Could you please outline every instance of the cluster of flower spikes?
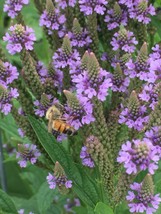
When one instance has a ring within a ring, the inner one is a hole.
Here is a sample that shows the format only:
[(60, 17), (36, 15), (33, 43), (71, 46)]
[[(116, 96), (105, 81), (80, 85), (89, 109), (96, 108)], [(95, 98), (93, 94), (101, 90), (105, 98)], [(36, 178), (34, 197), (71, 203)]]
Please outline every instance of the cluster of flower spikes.
[(43, 26), (47, 28), (48, 29), (48, 33), (49, 35), (53, 34), (54, 31), (58, 33), (59, 37), (63, 37), (64, 35), (65, 29), (64, 24), (66, 21), (65, 15), (61, 14), (59, 8), (55, 8), (51, 0), (47, 0), (46, 3), (46, 9), (43, 13), (40, 18), (40, 23), (39, 21), (40, 26)]
[(128, 106), (124, 108), (120, 114), (119, 123), (122, 124), (124, 123), (125, 124), (130, 128), (132, 128), (138, 131), (141, 131), (146, 124), (147, 124), (149, 120), (149, 116), (147, 114), (147, 109), (145, 105), (141, 105), (140, 101), (139, 100), (135, 91), (132, 91), (132, 92), (129, 98)]
[(75, 83), (77, 94), (79, 98), (80, 99), (84, 99), (84, 97), (88, 98), (90, 100), (95, 97), (99, 98), (98, 99), (98, 100), (103, 101), (105, 100), (107, 95), (108, 95), (108, 89), (112, 86), (112, 82), (110, 73), (105, 70), (101, 69), (99, 64), (98, 61), (93, 52), (89, 53), (87, 50), (83, 56), (81, 64), (81, 73), (76, 75), (73, 75), (72, 80)]
[(32, 163), (30, 164), (34, 164), (36, 163), (38, 158), (41, 154), (37, 148), (36, 145), (30, 144), (18, 144), (18, 151), (16, 157), (16, 158), (21, 159), (18, 162), (18, 163), (22, 168), (26, 167), (28, 162)]
[(4, 12), (7, 12), (9, 17), (14, 18), (18, 15), (21, 10), (23, 6), (23, 5), (27, 5), (29, 2), (29, 0), (6, 0), (4, 6)]
[(19, 75), (16, 67), (11, 65), (9, 62), (2, 62), (0, 59), (0, 111), (6, 115), (11, 111), (12, 105), (12, 98), (16, 98), (19, 96), (18, 91), (16, 88), (12, 88), (11, 85), (15, 79), (16, 80), (18, 78), (18, 74)]
[(128, 196), (127, 194), (126, 198), (128, 202), (128, 205), (131, 213), (141, 213), (145, 212), (146, 214), (150, 214), (155, 213), (158, 208), (161, 201), (161, 199), (159, 196), (159, 194), (154, 195), (154, 187), (152, 178), (150, 174), (147, 174), (142, 182), (143, 183), (136, 183), (136, 182), (130, 185), (130, 191), (128, 191)]
[(67, 176), (66, 176), (64, 171), (62, 167), (59, 163), (60, 162), (56, 162), (54, 168), (54, 174), (49, 173), (46, 179), (47, 179), (48, 185), (49, 183), (49, 188), (51, 189), (55, 189), (57, 186), (61, 194), (66, 194), (68, 193), (70, 188), (72, 188), (72, 182), (71, 180), (67, 180)]
[(125, 5), (127, 7), (126, 10), (128, 11), (128, 15), (131, 19), (138, 20), (136, 21), (140, 22), (144, 24), (148, 24), (149, 23), (151, 19), (150, 20), (150, 16), (154, 16), (155, 14), (155, 8), (150, 4), (148, 7), (148, 0), (137, 0), (135, 1), (131, 0), (125, 1), (127, 0), (119, 0), (119, 4), (121, 5)]

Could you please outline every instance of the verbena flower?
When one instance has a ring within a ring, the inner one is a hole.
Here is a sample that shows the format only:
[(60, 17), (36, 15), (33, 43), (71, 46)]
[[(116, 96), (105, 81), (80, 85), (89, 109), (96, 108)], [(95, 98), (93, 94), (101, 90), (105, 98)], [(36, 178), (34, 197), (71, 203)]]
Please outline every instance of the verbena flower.
[(87, 147), (85, 146), (83, 146), (80, 153), (80, 157), (82, 160), (82, 164), (85, 166), (89, 166), (87, 167), (93, 168), (95, 165), (93, 160), (92, 159), (91, 155), (89, 153), (88, 155)]
[(1, 80), (7, 84), (13, 83), (12, 82), (16, 79), (17, 79), (19, 74), (16, 67), (11, 65), (9, 62), (4, 62), (4, 64), (1, 60), (0, 63), (0, 80)]
[(64, 109), (66, 109), (66, 113), (64, 115), (65, 118), (67, 118), (68, 123), (72, 126), (77, 130), (84, 125), (87, 124), (89, 125), (90, 123), (95, 121), (95, 119), (93, 115), (92, 114), (93, 110), (93, 106), (92, 104), (87, 98), (83, 97), (78, 98), (80, 102), (80, 108), (78, 109), (72, 109), (68, 106)]
[(153, 82), (155, 81), (151, 77), (149, 80), (150, 75), (149, 77), (148, 73), (149, 69), (149, 65), (148, 62), (146, 62), (143, 64), (138, 63), (138, 61), (134, 62), (132, 61), (134, 60), (130, 59), (129, 62), (126, 63), (126, 67), (127, 67), (124, 72), (125, 74), (131, 78), (133, 78), (137, 77), (141, 80), (145, 80), (149, 82)]
[(48, 76), (48, 71), (44, 64), (42, 63), (44, 62), (38, 61), (36, 65), (36, 68), (37, 72), (39, 75), (42, 83), (44, 83), (46, 79)]
[[(18, 209), (18, 214), (25, 214), (25, 210), (24, 209), (20, 209), (19, 211)], [(33, 212), (29, 212), (29, 214), (35, 214)]]
[(61, 48), (60, 48), (54, 53), (53, 58), (53, 65), (57, 71), (57, 69), (62, 69), (68, 67), (69, 65), (69, 68), (73, 69), (73, 67), (75, 68), (78, 62), (79, 65), (80, 63), (80, 59), (79, 52), (77, 50), (73, 50), (70, 55), (67, 55), (63, 52)]
[(35, 42), (36, 38), (33, 29), (28, 27), (28, 26), (25, 27), (19, 24), (14, 25), (9, 28), (10, 33), (6, 33), (6, 34), (3, 38), (3, 40), (8, 42), (7, 46), (6, 47), (10, 54), (13, 55), (16, 53), (20, 53), (23, 49), (29, 50), (33, 50), (34, 40)]
[(156, 80), (160, 80), (161, 78), (161, 57), (160, 59), (152, 60), (150, 61), (149, 72), (148, 77), (149, 81), (150, 83), (150, 81), (154, 83)]
[(114, 34), (113, 39), (112, 37), (111, 45), (113, 46), (113, 50), (121, 50), (128, 53), (133, 53), (135, 50), (135, 45), (138, 44), (138, 43), (135, 37), (134, 36), (133, 32), (128, 31), (124, 28), (121, 28), (119, 32)]
[(20, 128), (18, 128), (18, 134), (23, 138), (25, 135), (24, 131)]
[(120, 114), (119, 121), (120, 125), (121, 124), (125, 123), (129, 128), (133, 128), (139, 131), (141, 131), (143, 128), (146, 123), (147, 125), (148, 119), (149, 121), (149, 116), (146, 116), (146, 114), (147, 108), (143, 105), (144, 106), (140, 106), (138, 111), (135, 113), (131, 112), (129, 108), (126, 107)]
[(0, 82), (0, 111), (6, 115), (11, 111), (12, 105), (12, 101), (11, 103), (12, 98), (17, 98), (19, 96), (18, 92), (16, 88), (8, 88), (6, 84), (4, 82)]
[(148, 106), (153, 110), (154, 110), (156, 105), (158, 102), (158, 93), (159, 91), (157, 89), (157, 84), (155, 84), (149, 83), (151, 84), (146, 84), (144, 87), (142, 92), (138, 95), (140, 99), (146, 102), (147, 102)]
[(71, 199), (67, 198), (66, 203), (64, 206), (64, 207), (66, 211), (67, 212), (71, 213), (75, 213), (72, 209), (73, 207), (77, 207), (81, 206), (80, 201), (78, 198)]
[(29, 2), (29, 0), (6, 0), (4, 6), (4, 12), (7, 12), (9, 17), (14, 18), (16, 17), (21, 10), (23, 6), (23, 5), (27, 5)]
[(56, 162), (54, 168), (54, 174), (49, 173), (46, 179), (47, 179), (48, 185), (49, 183), (49, 188), (51, 189), (55, 189), (56, 187), (56, 185), (59, 189), (59, 190), (64, 192), (65, 188), (66, 189), (72, 188), (72, 182), (71, 180), (67, 180), (67, 176), (65, 174), (64, 170), (60, 164), (58, 163), (60, 162)]
[[(149, 184), (144, 184), (144, 180), (141, 184), (137, 183), (136, 182), (130, 185), (130, 191), (128, 191), (128, 196), (127, 194), (126, 198), (128, 202), (128, 204), (131, 213), (142, 213), (151, 214), (155, 213), (158, 208), (161, 201), (159, 194), (154, 195), (153, 188), (153, 187), (147, 185)], [(143, 186), (146, 185), (145, 187)]]
[(43, 94), (41, 97), (41, 100), (38, 100), (34, 101), (34, 105), (36, 108), (34, 109), (35, 113), (35, 115), (39, 115), (37, 116), (41, 117), (45, 116), (46, 113), (49, 107), (50, 107), (56, 103), (58, 103), (58, 100), (56, 98), (52, 99), (54, 98), (50, 95)]
[(145, 137), (149, 139), (153, 144), (156, 148), (159, 156), (161, 157), (161, 128), (160, 126), (157, 126), (153, 127), (149, 130), (145, 132)]
[(104, 15), (104, 14), (106, 10), (106, 6), (108, 3), (108, 1), (104, 0), (94, 0), (96, 1), (90, 0), (79, 0), (78, 2), (80, 7), (80, 11), (84, 13), (86, 15), (90, 15), (94, 13), (95, 12), (99, 14)]
[(37, 148), (36, 145), (30, 144), (18, 144), (18, 151), (16, 157), (16, 158), (21, 159), (18, 162), (18, 163), (22, 168), (26, 167), (28, 162), (32, 163), (30, 164), (34, 164), (36, 163), (38, 158), (41, 154)]
[(147, 24), (151, 21), (150, 16), (154, 16), (155, 14), (155, 9), (152, 5), (151, 3), (148, 7), (148, 0), (136, 0), (138, 1), (134, 1), (134, 3), (128, 8), (129, 16), (130, 18), (135, 19), (139, 22), (142, 22), (143, 24)]
[(74, 33), (70, 32), (68, 32), (69, 37), (71, 41), (71, 45), (74, 47), (85, 47), (87, 50), (89, 47), (90, 43), (92, 43), (92, 41), (87, 30), (85, 29), (83, 30), (82, 31), (79, 35), (78, 35)]
[(78, 96), (81, 97), (88, 97), (88, 99), (93, 99), (91, 98), (96, 97), (103, 102), (108, 94), (109, 87), (110, 89), (112, 85), (111, 75), (106, 71), (101, 68), (100, 69), (99, 73), (97, 77), (97, 81), (95, 81), (93, 82), (89, 76), (87, 71), (83, 71), (82, 73), (77, 75), (73, 75), (72, 81), (76, 84), (76, 88)]
[(72, 182), (71, 180), (67, 180), (67, 177), (65, 175), (59, 176), (57, 177), (53, 175), (50, 173), (49, 173), (47, 177), (47, 181), (49, 185), (50, 190), (51, 189), (55, 189), (57, 185), (58, 186), (65, 186), (67, 189), (72, 187)]
[(141, 140), (139, 139), (135, 140), (132, 140), (132, 142), (128, 141), (124, 144), (123, 144), (118, 156), (117, 160), (119, 163), (123, 163), (125, 169), (127, 174), (136, 174), (140, 171), (148, 169), (146, 170), (148, 170), (150, 174), (154, 174), (154, 172), (158, 167), (159, 156), (158, 155), (157, 150), (150, 140), (146, 139)]
[(130, 83), (130, 79), (129, 77), (125, 77), (122, 71), (121, 67), (119, 63), (118, 64), (117, 62), (116, 67), (112, 75), (112, 84), (113, 82), (112, 88), (111, 86), (112, 91), (125, 92), (127, 91), (127, 87), (128, 87)]
[(126, 26), (128, 21), (128, 15), (126, 10), (121, 9), (121, 7), (116, 3), (114, 7), (114, 9), (107, 10), (107, 15), (106, 15), (104, 20), (107, 24), (107, 26), (108, 30), (112, 30), (120, 26), (121, 25)]
[(76, 0), (55, 0), (55, 2), (59, 4), (57, 5), (62, 9), (64, 9), (69, 6), (70, 7), (74, 7), (76, 4)]
[(156, 60), (161, 58), (161, 50), (159, 44), (157, 44), (153, 47), (152, 48), (152, 53), (150, 53), (149, 58), (150, 63), (151, 61)]
[(45, 26), (48, 30), (48, 34), (50, 35), (55, 31), (57, 31), (59, 36), (59, 37), (63, 37), (64, 35), (64, 30), (65, 32), (64, 25), (64, 24), (66, 21), (65, 15), (61, 15), (59, 9), (53, 8), (53, 10), (49, 11), (50, 10), (45, 10), (42, 15), (41, 14), (40, 20), (39, 22), (40, 26)]
[(149, 130), (145, 132), (145, 137), (149, 139), (150, 139), (154, 146), (158, 145), (161, 146), (161, 127), (157, 126), (153, 127)]

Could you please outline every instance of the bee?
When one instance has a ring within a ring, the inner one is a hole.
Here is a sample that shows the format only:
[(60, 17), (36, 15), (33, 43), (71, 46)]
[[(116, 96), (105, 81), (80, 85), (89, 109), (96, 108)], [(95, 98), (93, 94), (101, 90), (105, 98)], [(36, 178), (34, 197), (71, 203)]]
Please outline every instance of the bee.
[(63, 106), (59, 104), (56, 104), (52, 106), (47, 110), (46, 114), (46, 118), (49, 122), (48, 123), (48, 132), (51, 133), (54, 131), (56, 133), (67, 134), (71, 136), (75, 134), (76, 134), (76, 130), (73, 127), (66, 123), (66, 119), (62, 117), (63, 111), (64, 111), (64, 107)]

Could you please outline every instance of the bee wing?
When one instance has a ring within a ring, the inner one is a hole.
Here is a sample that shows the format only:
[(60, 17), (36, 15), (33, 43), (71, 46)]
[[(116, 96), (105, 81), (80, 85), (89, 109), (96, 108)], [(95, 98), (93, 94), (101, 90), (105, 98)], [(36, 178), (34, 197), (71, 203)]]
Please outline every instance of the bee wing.
[(58, 108), (61, 113), (63, 113), (65, 108), (64, 107), (63, 105), (59, 103), (56, 103), (54, 104), (56, 108)]
[(52, 127), (53, 121), (51, 120), (49, 120), (48, 125), (48, 132), (51, 133), (52, 133)]

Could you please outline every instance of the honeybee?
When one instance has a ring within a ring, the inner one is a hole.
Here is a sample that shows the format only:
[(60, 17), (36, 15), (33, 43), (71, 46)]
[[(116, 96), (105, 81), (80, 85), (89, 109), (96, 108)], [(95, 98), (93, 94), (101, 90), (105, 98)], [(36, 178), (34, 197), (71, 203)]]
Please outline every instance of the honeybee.
[(59, 104), (56, 104), (52, 106), (47, 110), (46, 115), (46, 119), (49, 120), (48, 125), (48, 132), (51, 133), (54, 131), (54, 132), (59, 133), (67, 134), (71, 136), (75, 134), (76, 134), (76, 130), (73, 127), (66, 123), (66, 119), (62, 117), (63, 112), (64, 108), (63, 106)]

